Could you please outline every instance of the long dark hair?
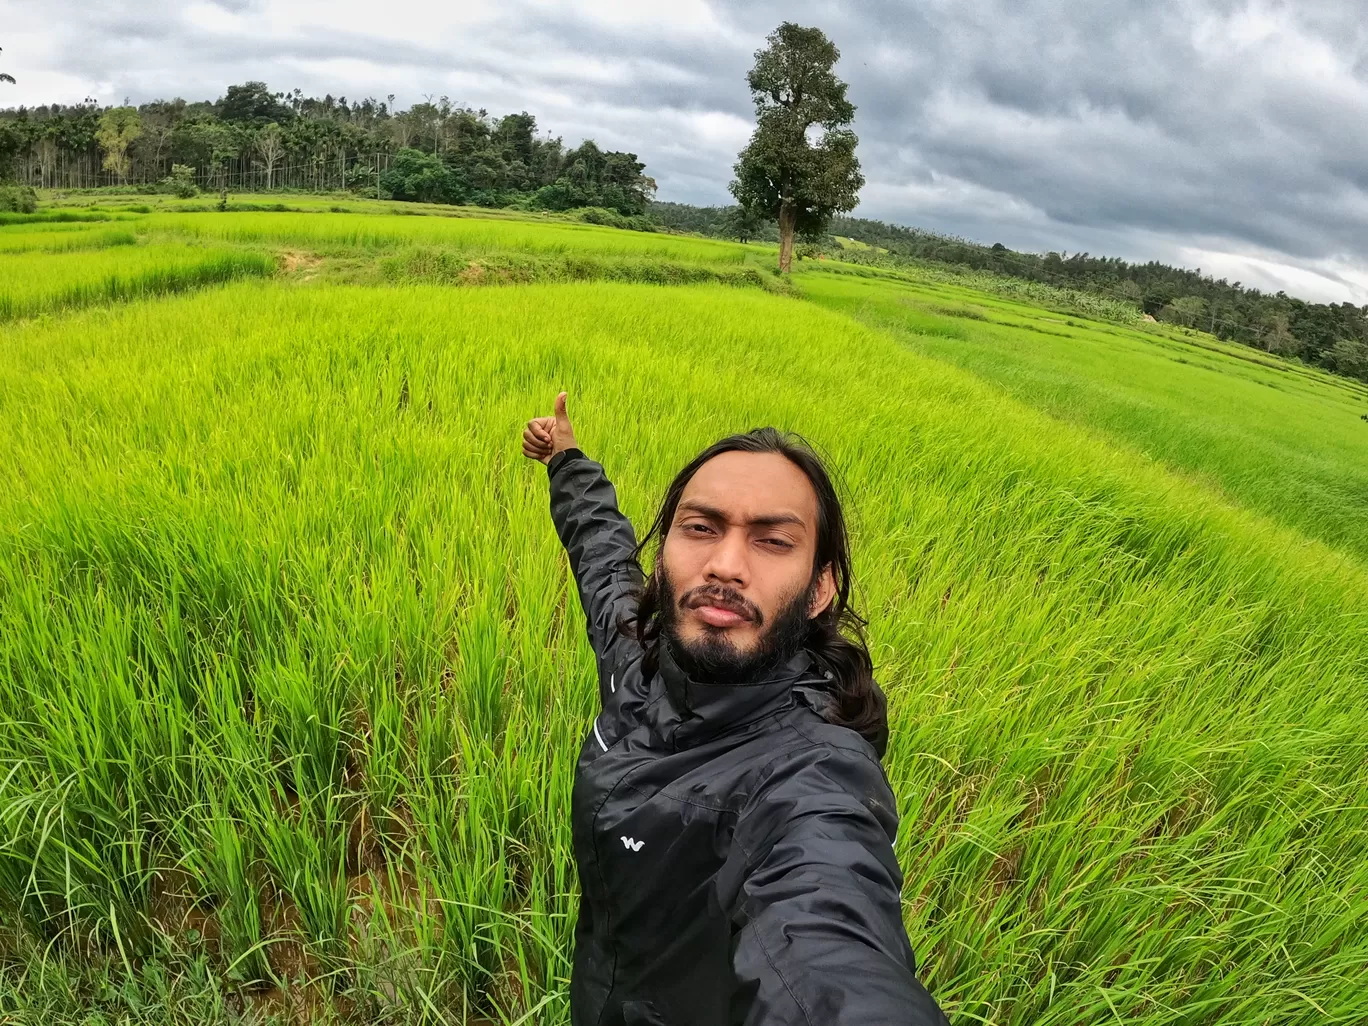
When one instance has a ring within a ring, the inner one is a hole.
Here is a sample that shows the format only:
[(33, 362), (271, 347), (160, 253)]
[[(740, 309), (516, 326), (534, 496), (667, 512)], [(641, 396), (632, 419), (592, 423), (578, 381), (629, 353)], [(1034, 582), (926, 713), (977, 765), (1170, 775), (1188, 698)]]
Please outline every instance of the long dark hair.
[[(809, 632), (804, 645), (827, 682), (826, 689), (833, 701), (823, 715), (830, 722), (854, 729), (870, 742), (882, 758), (888, 737), (886, 699), (875, 678), (864, 632), (866, 621), (852, 605), (852, 573), (845, 513), (829, 472), (813, 446), (800, 436), (767, 426), (724, 437), (701, 452), (674, 477), (648, 532), (641, 538), (634, 555), (638, 561), (652, 539), (664, 540), (686, 486), (701, 466), (720, 454), (733, 451), (780, 454), (802, 470), (817, 494), (818, 520), (812, 579), (830, 565), (836, 593), (824, 612), (809, 620)], [(634, 615), (619, 622), (620, 631), (636, 639), (646, 652), (644, 670), (650, 675), (658, 664), (661, 592), (659, 571), (648, 576)]]

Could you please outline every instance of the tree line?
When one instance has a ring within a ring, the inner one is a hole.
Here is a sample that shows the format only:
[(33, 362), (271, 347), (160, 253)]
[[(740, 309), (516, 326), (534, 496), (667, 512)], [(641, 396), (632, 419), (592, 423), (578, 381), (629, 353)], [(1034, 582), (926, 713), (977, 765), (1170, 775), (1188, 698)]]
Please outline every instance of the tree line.
[(441, 97), (398, 110), (391, 95), (384, 101), (275, 92), (259, 81), (231, 86), (215, 101), (158, 100), (136, 106), (102, 106), (90, 99), (80, 104), (13, 108), (0, 111), (0, 178), (39, 188), (185, 185), (206, 189), (327, 191), (345, 189), (397, 198), (503, 207), (515, 205), (553, 209), (604, 207), (628, 216), (640, 214), (656, 188), (636, 154), (601, 150), (590, 139), (571, 149), (558, 137), (538, 134), (535, 116), (524, 112), (497, 117)]
[[(1368, 304), (1307, 302), (1280, 291), (1271, 293), (1194, 270), (1175, 267), (1155, 261), (1137, 263), (1085, 253), (1026, 253), (921, 229), (869, 219), (833, 215), (824, 234), (799, 247), (799, 256), (837, 256), (844, 261), (888, 266), (928, 262), (1087, 291), (1123, 301), (1155, 319), (1208, 332), (1220, 338), (1297, 359), (1329, 371), (1368, 382)], [(667, 227), (721, 238), (768, 241), (778, 238), (774, 221), (745, 226), (742, 209), (736, 206), (699, 207), (686, 204), (653, 202), (647, 214)], [(869, 250), (842, 248), (837, 238), (853, 239), (876, 248)]]
[(1118, 258), (1079, 253), (1021, 253), (997, 243), (989, 245), (866, 219), (834, 218), (831, 233), (861, 241), (894, 254), (1096, 292), (1129, 302), (1155, 319), (1205, 331), (1218, 337), (1298, 359), (1340, 374), (1368, 381), (1368, 304), (1307, 302), (1280, 291), (1271, 293), (1193, 269), (1175, 267), (1156, 261), (1134, 263)]

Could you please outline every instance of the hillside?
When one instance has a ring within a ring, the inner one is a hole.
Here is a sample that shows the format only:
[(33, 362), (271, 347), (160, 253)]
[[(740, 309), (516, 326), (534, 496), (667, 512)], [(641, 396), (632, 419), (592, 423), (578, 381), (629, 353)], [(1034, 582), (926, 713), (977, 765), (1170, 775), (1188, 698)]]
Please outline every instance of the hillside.
[(840, 266), (810, 265), (795, 278), (805, 297), (880, 329), (917, 352), (963, 367), (1051, 417), (1086, 427), (1197, 480), (1228, 499), (1368, 560), (1368, 387), (1249, 350), (1204, 334), (1156, 324), (1124, 325), (1044, 310), (999, 294), (987, 295), (961, 285), (955, 278), (889, 274), (871, 278)]
[[(1368, 305), (1312, 303), (1281, 292), (1272, 295), (1193, 270), (1173, 267), (1154, 261), (1141, 264), (1083, 253), (1025, 253), (1011, 250), (1000, 243), (982, 244), (929, 231), (867, 219), (838, 216), (831, 220), (828, 237), (815, 243), (826, 255), (871, 266), (913, 269), (933, 265), (1027, 281), (1091, 294), (1178, 326), (1202, 330), (1217, 337), (1368, 383)], [(664, 225), (721, 237), (732, 237), (728, 207), (695, 207), (674, 203), (651, 203), (647, 211)], [(756, 237), (769, 238), (768, 230)]]

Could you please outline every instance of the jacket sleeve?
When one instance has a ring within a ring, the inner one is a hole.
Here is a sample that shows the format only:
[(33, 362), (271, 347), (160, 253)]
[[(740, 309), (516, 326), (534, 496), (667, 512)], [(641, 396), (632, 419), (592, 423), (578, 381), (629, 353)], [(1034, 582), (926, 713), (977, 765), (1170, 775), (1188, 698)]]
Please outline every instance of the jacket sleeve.
[(891, 843), (898, 827), (894, 799), (879, 766), (861, 753), (811, 749), (807, 758), (772, 775), (739, 815), (735, 837), (745, 854), (745, 871), (732, 907), (734, 994), (731, 1020), (753, 1026), (889, 1024), (946, 1026), (947, 1019), (915, 975), (915, 962), (900, 911), (902, 876)]
[(620, 637), (616, 625), (620, 616), (635, 609), (635, 594), (644, 582), (635, 557), (636, 538), (631, 523), (618, 509), (615, 490), (600, 464), (588, 458), (579, 449), (568, 449), (556, 454), (547, 464), (550, 483), (550, 510), (555, 529), (568, 554), (586, 618), (588, 638), (601, 662), (610, 662)]

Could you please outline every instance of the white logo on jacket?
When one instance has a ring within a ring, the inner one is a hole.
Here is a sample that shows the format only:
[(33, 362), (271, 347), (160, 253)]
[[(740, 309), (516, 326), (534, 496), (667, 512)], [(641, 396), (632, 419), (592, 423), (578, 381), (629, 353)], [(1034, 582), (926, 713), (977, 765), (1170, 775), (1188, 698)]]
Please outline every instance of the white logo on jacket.
[(620, 838), (625, 847), (635, 852), (640, 851), (644, 844), (644, 841), (638, 841), (625, 835)]

